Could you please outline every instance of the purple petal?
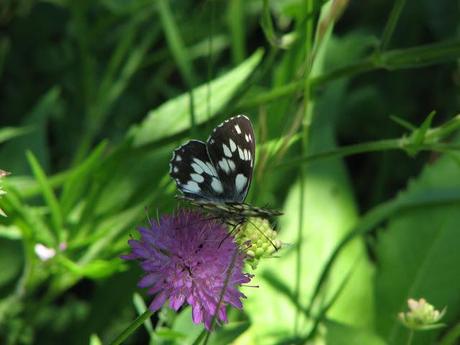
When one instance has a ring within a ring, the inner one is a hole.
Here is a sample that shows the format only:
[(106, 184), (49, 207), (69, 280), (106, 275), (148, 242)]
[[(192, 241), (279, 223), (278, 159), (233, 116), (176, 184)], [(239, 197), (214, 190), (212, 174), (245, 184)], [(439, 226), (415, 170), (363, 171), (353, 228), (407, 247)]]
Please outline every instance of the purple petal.
[(181, 294), (180, 294), (170, 298), (170, 306), (173, 310), (177, 311), (183, 304), (185, 301), (185, 295)]
[(138, 286), (142, 288), (145, 288), (152, 285), (157, 281), (159, 277), (158, 273), (150, 273), (145, 276), (139, 281)]
[(167, 298), (166, 294), (162, 292), (155, 296), (155, 297), (149, 306), (149, 310), (153, 312), (157, 311), (158, 310), (162, 307), (165, 302)]
[(203, 318), (202, 306), (196, 304), (194, 305), (192, 305), (192, 316), (193, 322), (197, 324), (202, 322)]

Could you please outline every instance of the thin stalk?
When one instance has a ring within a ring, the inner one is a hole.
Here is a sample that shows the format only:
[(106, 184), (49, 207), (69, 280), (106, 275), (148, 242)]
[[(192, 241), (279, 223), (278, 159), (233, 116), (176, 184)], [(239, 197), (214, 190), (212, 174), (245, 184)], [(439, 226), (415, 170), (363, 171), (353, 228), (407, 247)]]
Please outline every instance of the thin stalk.
[[(239, 251), (236, 249), (233, 254), (231, 260), (231, 261), (227, 269), (226, 275), (221, 293), (220, 294), (218, 302), (216, 306), (216, 310), (212, 318), (211, 323), (210, 329), (213, 330), (221, 304), (222, 304), (226, 289), (227, 289), (236, 261)], [(203, 345), (207, 344), (209, 340), (211, 331), (210, 331), (206, 333), (205, 340), (204, 339)]]
[(383, 33), (379, 49), (381, 51), (386, 50), (395, 30), (403, 8), (405, 4), (406, 0), (396, 0), (386, 23)]
[[(420, 68), (456, 60), (460, 57), (460, 41), (448, 41), (424, 45), (402, 49), (396, 49), (383, 52), (375, 52), (357, 62), (351, 64), (311, 78), (310, 84), (313, 91), (331, 81), (346, 77), (350, 77), (367, 72), (379, 70), (385, 70), (389, 71), (416, 68)], [(294, 93), (300, 90), (304, 87), (304, 80), (299, 80), (270, 91), (264, 93), (260, 93), (257, 97), (239, 103), (237, 108), (243, 108), (254, 107)]]
[(413, 340), (414, 332), (412, 329), (409, 331), (408, 338), (406, 344), (407, 345), (411, 345)]
[[(280, 163), (274, 166), (274, 168), (280, 168), (291, 167), (296, 165), (303, 164), (322, 159), (342, 157), (365, 153), (394, 150), (407, 150), (411, 148), (410, 145), (403, 144), (403, 138), (398, 139), (390, 139), (351, 145), (313, 154), (306, 155), (286, 161)], [(446, 152), (460, 149), (460, 144), (431, 143), (419, 145), (415, 147), (419, 151), (427, 151)]]
[[(304, 116), (302, 136), (302, 144), (301, 148), (302, 152), (308, 151), (309, 134), (312, 118), (312, 106), (310, 103), (310, 73), (312, 69), (313, 61), (313, 37), (314, 33), (313, 22), (313, 18), (309, 18), (306, 22), (306, 40), (305, 44), (306, 50), (306, 60), (307, 66), (303, 82), (304, 82)], [(300, 170), (300, 209), (298, 221), (297, 243), (296, 258), (296, 271), (294, 296), (298, 306), (300, 302), (302, 262), (302, 237), (304, 220), (303, 209), (304, 211), (305, 188), (305, 178), (306, 171), (303, 165)], [(294, 335), (298, 334), (301, 311), (297, 306), (296, 310), (294, 328)], [(306, 0), (306, 13), (312, 12), (314, 4), (312, 0)]]
[(154, 314), (149, 309), (142, 314), (137, 317), (122, 333), (109, 344), (112, 345), (118, 345), (122, 343), (124, 341), (138, 328), (150, 317)]

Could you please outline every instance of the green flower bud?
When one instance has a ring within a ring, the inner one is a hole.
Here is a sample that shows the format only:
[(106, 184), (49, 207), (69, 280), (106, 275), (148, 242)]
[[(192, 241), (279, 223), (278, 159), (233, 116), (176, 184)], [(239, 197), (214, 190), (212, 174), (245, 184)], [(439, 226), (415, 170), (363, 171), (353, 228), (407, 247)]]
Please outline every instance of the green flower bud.
[(261, 218), (249, 218), (245, 223), (241, 225), (235, 235), (235, 239), (245, 252), (248, 258), (246, 260), (253, 269), (256, 268), (260, 259), (270, 257), (275, 252), (281, 248), (282, 242), (276, 238), (277, 232), (272, 229), (268, 220)]

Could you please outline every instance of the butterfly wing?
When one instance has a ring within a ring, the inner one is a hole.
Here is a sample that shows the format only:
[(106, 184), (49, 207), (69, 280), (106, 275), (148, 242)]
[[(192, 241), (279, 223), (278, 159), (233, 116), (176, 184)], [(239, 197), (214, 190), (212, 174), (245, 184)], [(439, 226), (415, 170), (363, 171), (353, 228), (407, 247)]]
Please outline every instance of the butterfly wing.
[(174, 150), (170, 163), (170, 175), (175, 181), (178, 189), (186, 196), (195, 200), (220, 201), (223, 197), (224, 189), (217, 172), (210, 160), (205, 143), (201, 141), (192, 140)]
[(223, 195), (224, 201), (231, 202), (242, 203), (246, 197), (252, 178), (255, 155), (255, 138), (253, 129), (249, 118), (244, 115), (238, 115), (225, 121), (215, 128), (208, 139), (207, 144), (207, 152), (221, 182), (224, 190)]

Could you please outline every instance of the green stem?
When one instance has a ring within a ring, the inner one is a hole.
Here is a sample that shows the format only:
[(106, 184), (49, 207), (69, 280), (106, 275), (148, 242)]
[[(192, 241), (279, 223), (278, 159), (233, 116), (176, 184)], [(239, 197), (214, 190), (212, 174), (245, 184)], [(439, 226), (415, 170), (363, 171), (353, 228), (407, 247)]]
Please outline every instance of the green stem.
[(149, 309), (142, 314), (137, 317), (117, 338), (110, 343), (110, 345), (118, 345), (122, 343), (125, 340), (139, 327), (150, 317), (154, 314)]
[[(404, 143), (403, 138), (397, 139), (389, 139), (346, 146), (331, 150), (306, 155), (282, 162), (274, 166), (276, 168), (291, 167), (299, 164), (303, 164), (322, 159), (331, 158), (343, 157), (357, 154), (393, 150), (406, 150), (411, 149), (411, 145)], [(460, 150), (460, 145), (457, 144), (427, 143), (427, 144), (418, 145), (412, 148), (418, 151), (432, 151), (445, 152), (451, 150)]]
[(223, 299), (232, 275), (232, 272), (234, 268), (239, 251), (235, 250), (232, 256), (231, 261), (227, 269), (227, 270), (222, 290), (220, 294), (218, 302), (216, 308), (216, 310), (212, 318), (210, 329), (212, 330), (206, 333), (205, 340), (204, 339), (203, 345), (207, 344), (209, 340), (210, 334), (213, 329), (216, 322), (217, 316), (218, 314), (223, 301)]
[(411, 345), (413, 340), (414, 332), (412, 329), (409, 332), (407, 341), (406, 345)]
[[(452, 41), (429, 44), (405, 49), (397, 49), (379, 53), (373, 53), (369, 56), (359, 61), (324, 74), (310, 78), (311, 87), (313, 91), (318, 88), (329, 82), (340, 78), (352, 76), (372, 71), (383, 69), (391, 71), (396, 70), (414, 68), (419, 68), (455, 60), (460, 57), (460, 41)], [(261, 93), (256, 97), (239, 103), (237, 107), (243, 109), (243, 108), (254, 107), (284, 97), (301, 90), (305, 85), (305, 80), (299, 80), (267, 92)]]
[[(312, 69), (314, 55), (313, 54), (313, 22), (314, 18), (309, 18), (306, 22), (306, 55), (305, 53), (307, 66), (304, 79), (302, 80), (304, 88), (304, 112), (302, 124), (303, 124), (301, 152), (306, 152), (308, 149), (309, 133), (312, 117), (312, 106), (310, 103), (310, 73)], [(294, 297), (297, 305), (300, 305), (301, 278), (302, 264), (302, 238), (304, 218), (303, 215), (305, 187), (305, 168), (303, 165), (300, 170), (300, 209), (298, 221), (297, 241), (296, 260), (296, 271)], [(302, 314), (301, 309), (297, 307), (295, 316), (294, 329), (294, 334), (297, 335), (299, 326), (300, 316)], [(306, 13), (309, 13), (313, 11), (313, 0), (306, 0)]]
[(405, 4), (406, 0), (396, 0), (393, 7), (385, 27), (383, 33), (380, 46), (380, 50), (382, 51), (386, 49), (392, 37), (403, 8)]

